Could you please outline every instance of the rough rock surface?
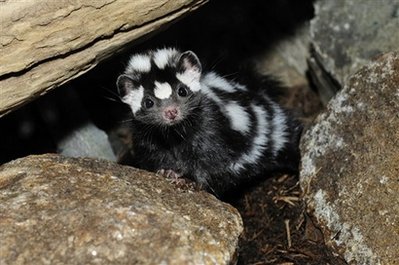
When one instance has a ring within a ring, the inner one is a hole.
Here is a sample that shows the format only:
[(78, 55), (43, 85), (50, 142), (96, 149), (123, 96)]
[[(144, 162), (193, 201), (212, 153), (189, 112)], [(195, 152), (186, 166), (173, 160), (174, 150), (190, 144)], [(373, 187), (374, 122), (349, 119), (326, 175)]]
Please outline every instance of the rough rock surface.
[(336, 90), (344, 85), (348, 77), (359, 69), (363, 65), (376, 56), (389, 51), (398, 50), (399, 36), (399, 0), (385, 0), (381, 1), (371, 0), (320, 0), (315, 2), (315, 17), (311, 22), (311, 36), (314, 49), (313, 57), (310, 61), (311, 73), (316, 80), (325, 103), (335, 94)]
[(315, 113), (317, 114), (320, 110), (322, 105), (317, 94), (312, 90), (306, 77), (308, 69), (307, 59), (309, 58), (310, 54), (309, 48), (310, 44), (309, 23), (304, 23), (301, 27), (296, 30), (293, 35), (286, 36), (273, 45), (270, 49), (258, 59), (257, 68), (260, 74), (273, 76), (283, 84), (284, 97), (280, 97), (280, 104), (296, 112), (301, 118), (304, 123), (307, 123), (315, 118)]
[(269, 74), (277, 78), (285, 85), (290, 87), (303, 86), (308, 84), (305, 76), (308, 68), (306, 59), (310, 56), (309, 51), (310, 40), (309, 31), (309, 23), (306, 23), (294, 32), (295, 33), (284, 38), (275, 44), (259, 59), (260, 63), (258, 68), (261, 73)]
[(87, 122), (74, 130), (64, 137), (61, 142), (58, 143), (58, 153), (70, 157), (87, 157), (105, 159), (111, 161), (117, 161), (116, 157), (108, 140), (107, 134), (102, 130), (97, 127), (91, 122)]
[(322, 227), (326, 241), (349, 262), (360, 264), (399, 264), (399, 199), (398, 195), (399, 185), (399, 55), (395, 53), (387, 53), (352, 76), (345, 87), (329, 103), (327, 111), (319, 116), (313, 126), (305, 134), (301, 142), (302, 164), (300, 181), (308, 207)]
[(46, 92), (86, 72), (94, 67), (100, 62), (119, 51), (128, 47), (131, 42), (160, 28), (204, 4), (207, 0), (137, 0), (133, 1), (119, 0), (55, 1), (51, 0), (31, 1), (20, 1), (2, 0), (0, 4), (0, 89), (1, 93), (0, 102), (0, 116)]
[(242, 221), (236, 210), (231, 206), (221, 202), (208, 193), (180, 190), (163, 178), (150, 173), (100, 160), (69, 158), (56, 155), (31, 156), (13, 161), (0, 167), (0, 223), (1, 227), (0, 242), (0, 264), (228, 264), (234, 260), (238, 237), (242, 231)]

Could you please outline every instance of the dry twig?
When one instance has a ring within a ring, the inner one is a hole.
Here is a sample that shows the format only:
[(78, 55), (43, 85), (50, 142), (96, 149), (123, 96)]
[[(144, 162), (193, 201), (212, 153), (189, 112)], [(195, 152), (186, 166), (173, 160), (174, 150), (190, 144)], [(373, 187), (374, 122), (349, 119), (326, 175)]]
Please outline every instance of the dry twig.
[(292, 243), (291, 240), (291, 234), (289, 224), (290, 220), (288, 219), (285, 220), (285, 225), (287, 236), (288, 248), (291, 248)]

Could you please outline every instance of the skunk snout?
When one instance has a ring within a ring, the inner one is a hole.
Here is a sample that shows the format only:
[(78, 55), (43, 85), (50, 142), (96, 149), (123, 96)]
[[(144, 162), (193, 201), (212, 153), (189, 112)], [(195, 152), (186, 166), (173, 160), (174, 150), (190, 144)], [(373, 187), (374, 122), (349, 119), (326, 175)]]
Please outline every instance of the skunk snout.
[(180, 114), (180, 109), (176, 106), (167, 106), (163, 111), (163, 115), (164, 119), (168, 121), (172, 121), (179, 120), (181, 115)]

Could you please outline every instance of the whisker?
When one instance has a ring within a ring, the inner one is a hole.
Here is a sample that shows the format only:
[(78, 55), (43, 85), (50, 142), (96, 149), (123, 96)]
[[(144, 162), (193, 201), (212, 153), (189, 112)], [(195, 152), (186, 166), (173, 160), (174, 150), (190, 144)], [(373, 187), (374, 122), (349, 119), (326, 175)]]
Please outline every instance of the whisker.
[(174, 130), (184, 141), (186, 141), (185, 137), (179, 132), (179, 129), (178, 131), (175, 127)]
[(104, 86), (101, 86), (101, 90), (102, 89), (106, 91), (112, 95), (117, 97), (120, 98), (120, 95), (114, 91)]
[(225, 58), (224, 57), (226, 56), (219, 56), (219, 58), (215, 59), (211, 67), (211, 70), (214, 70), (217, 65), (222, 62)]
[(129, 119), (125, 120), (119, 120), (118, 123), (127, 123), (132, 121), (135, 119)]
[[(221, 76), (224, 78), (225, 78), (237, 75), (238, 73), (239, 72), (235, 72)], [(236, 78), (237, 80), (236, 76), (235, 78), (229, 80), (233, 80), (233, 82)]]
[(102, 97), (104, 98), (111, 101), (124, 104), (118, 97), (118, 100), (110, 97), (104, 96)]

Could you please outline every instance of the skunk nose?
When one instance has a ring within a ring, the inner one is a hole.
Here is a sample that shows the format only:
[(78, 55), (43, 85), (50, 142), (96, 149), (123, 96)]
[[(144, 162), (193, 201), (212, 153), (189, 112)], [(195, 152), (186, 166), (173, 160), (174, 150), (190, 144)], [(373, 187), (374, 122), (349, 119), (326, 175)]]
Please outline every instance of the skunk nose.
[(165, 119), (169, 120), (173, 120), (172, 121), (176, 119), (179, 115), (179, 109), (177, 107), (173, 106), (169, 106), (164, 109), (164, 115)]

